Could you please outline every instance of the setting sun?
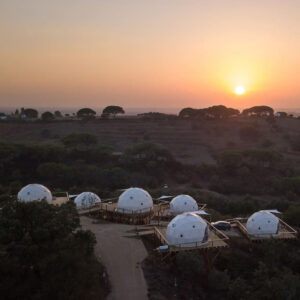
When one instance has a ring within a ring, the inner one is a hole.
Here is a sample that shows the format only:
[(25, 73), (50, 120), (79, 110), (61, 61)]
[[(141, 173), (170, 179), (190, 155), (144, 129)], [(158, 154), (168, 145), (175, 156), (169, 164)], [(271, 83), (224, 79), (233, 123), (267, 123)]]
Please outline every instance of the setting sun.
[(242, 86), (237, 86), (234, 91), (236, 95), (243, 95), (245, 92), (245, 88)]

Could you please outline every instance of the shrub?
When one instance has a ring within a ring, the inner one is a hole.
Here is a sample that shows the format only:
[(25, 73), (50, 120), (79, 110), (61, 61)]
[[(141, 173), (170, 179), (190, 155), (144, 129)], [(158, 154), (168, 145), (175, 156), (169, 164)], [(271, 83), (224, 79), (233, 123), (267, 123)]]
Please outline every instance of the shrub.
[(261, 134), (259, 130), (251, 126), (244, 126), (246, 127), (242, 127), (239, 131), (239, 135), (241, 139), (245, 141), (249, 141), (253, 142), (258, 140), (260, 138)]

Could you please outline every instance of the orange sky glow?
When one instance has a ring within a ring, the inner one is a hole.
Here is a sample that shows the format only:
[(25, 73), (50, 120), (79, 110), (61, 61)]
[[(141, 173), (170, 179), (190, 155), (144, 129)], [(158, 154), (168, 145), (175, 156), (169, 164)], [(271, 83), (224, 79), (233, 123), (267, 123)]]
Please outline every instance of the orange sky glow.
[[(278, 107), (300, 107), (300, 1), (290, 0), (218, 0), (205, 1), (197, 0), (64, 0), (2, 0), (0, 4), (0, 106), (7, 107), (33, 106), (38, 107), (65, 107), (82, 106), (101, 107), (111, 104), (133, 107), (203, 107), (219, 104), (235, 107), (245, 107), (262, 104)], [(233, 92), (237, 86), (244, 86), (246, 93), (238, 96)]]

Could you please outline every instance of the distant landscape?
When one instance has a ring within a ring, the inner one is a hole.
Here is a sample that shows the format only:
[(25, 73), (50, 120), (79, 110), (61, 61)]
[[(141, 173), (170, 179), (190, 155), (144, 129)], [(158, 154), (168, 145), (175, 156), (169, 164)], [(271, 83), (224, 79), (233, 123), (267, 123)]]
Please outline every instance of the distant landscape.
[[(107, 277), (104, 265), (95, 263), (93, 252), (96, 242), (94, 234), (90, 230), (75, 231), (81, 225), (72, 200), (58, 208), (43, 202), (17, 205), (16, 196), (19, 190), (27, 184), (37, 182), (49, 187), (53, 192), (68, 192), (75, 195), (87, 190), (99, 194), (102, 198), (118, 197), (123, 189), (133, 186), (144, 188), (153, 196), (187, 194), (206, 204), (212, 221), (240, 216), (245, 217), (257, 210), (275, 208), (282, 212), (284, 220), (297, 229), (300, 225), (300, 118), (283, 111), (277, 112), (267, 106), (254, 106), (241, 111), (220, 105), (202, 109), (182, 108), (178, 115), (155, 112), (127, 115), (121, 106), (107, 106), (100, 114), (89, 108), (83, 108), (71, 114), (64, 114), (58, 110), (40, 113), (34, 108), (18, 108), (11, 114), (2, 113), (0, 123), (0, 204), (3, 208), (0, 222), (8, 231), (0, 231), (3, 250), (11, 246), (13, 256), (5, 255), (0, 270), (5, 270), (5, 265), (10, 266), (12, 272), (2, 271), (0, 288), (3, 294), (13, 298), (20, 294), (29, 299), (29, 294), (58, 297), (77, 298), (84, 294), (89, 300), (100, 294), (103, 300), (111, 289), (109, 281), (97, 283), (98, 274)], [(277, 286), (277, 281), (289, 282), (289, 290), (281, 289), (277, 299), (297, 299), (300, 292), (299, 257), (299, 240), (289, 243), (278, 241), (252, 247), (251, 253), (245, 243), (233, 242), (234, 250), (223, 251), (209, 275), (204, 272), (203, 258), (185, 252), (176, 254), (174, 264), (161, 263), (153, 251), (155, 243), (151, 240), (143, 240), (148, 250), (148, 256), (143, 263), (144, 276), (147, 282), (149, 299), (166, 299), (167, 295), (174, 292), (172, 285), (174, 280), (180, 280), (175, 299), (191, 299), (199, 297), (205, 299), (241, 299), (248, 293), (255, 293), (259, 299), (267, 293), (266, 287), (259, 284), (261, 271), (266, 273), (272, 287)], [(39, 286), (38, 282), (55, 281), (52, 268), (47, 267), (49, 240), (42, 234), (37, 234), (38, 240), (29, 242), (41, 247), (39, 260), (24, 262), (22, 258), (31, 248), (25, 247), (20, 258), (18, 249), (29, 243), (25, 237), (18, 241), (18, 233), (11, 221), (25, 223), (27, 216), (17, 210), (30, 211), (39, 227), (28, 227), (28, 234), (35, 236), (35, 230), (40, 227), (56, 236), (57, 250), (49, 262), (50, 266), (58, 264), (63, 254), (64, 259), (60, 269), (60, 276), (64, 276), (66, 289), (49, 289), (47, 285)], [(94, 280), (86, 281), (74, 288), (71, 284), (75, 278), (80, 278), (82, 272)], [(62, 236), (56, 231), (55, 222), (59, 222), (60, 214), (64, 215), (62, 226), (69, 229)], [(49, 219), (50, 223), (42, 224), (39, 214), (56, 215), (58, 219)], [(69, 248), (64, 249), (64, 243), (71, 239), (78, 249), (82, 249), (78, 253)], [(269, 259), (276, 247), (280, 247), (280, 253), (275, 262)], [(20, 287), (13, 291), (6, 287), (13, 282)], [(252, 280), (248, 280), (246, 269), (251, 267)], [(240, 268), (234, 264), (240, 260), (244, 260)], [(284, 267), (286, 271), (282, 275), (278, 270)], [(191, 277), (201, 279), (201, 285), (196, 279), (186, 280)], [(31, 274), (30, 280), (24, 279), (27, 273)], [(25, 280), (27, 286), (23, 287), (19, 283)], [(283, 258), (287, 255), (291, 258), (288, 262)], [(36, 272), (29, 269), (35, 264)], [(68, 262), (72, 262), (72, 274)], [(290, 291), (296, 296), (288, 297)], [(17, 214), (11, 220), (11, 214)], [(253, 299), (247, 296), (243, 299)]]

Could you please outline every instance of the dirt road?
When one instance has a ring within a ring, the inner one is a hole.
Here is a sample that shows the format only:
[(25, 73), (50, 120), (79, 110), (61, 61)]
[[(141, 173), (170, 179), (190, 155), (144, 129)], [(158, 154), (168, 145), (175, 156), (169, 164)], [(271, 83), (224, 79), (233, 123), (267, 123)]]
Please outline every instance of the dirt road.
[(89, 229), (96, 235), (97, 243), (95, 247), (95, 253), (98, 258), (100, 258), (107, 270), (112, 287), (111, 293), (108, 297), (108, 300), (140, 300), (147, 299), (147, 287), (141, 266), (141, 263), (147, 255), (147, 253), (142, 241), (133, 237), (131, 239), (125, 236), (135, 236), (129, 231), (134, 229), (134, 226), (130, 225), (110, 223), (93, 224), (93, 219), (84, 216), (80, 218), (83, 229)]

